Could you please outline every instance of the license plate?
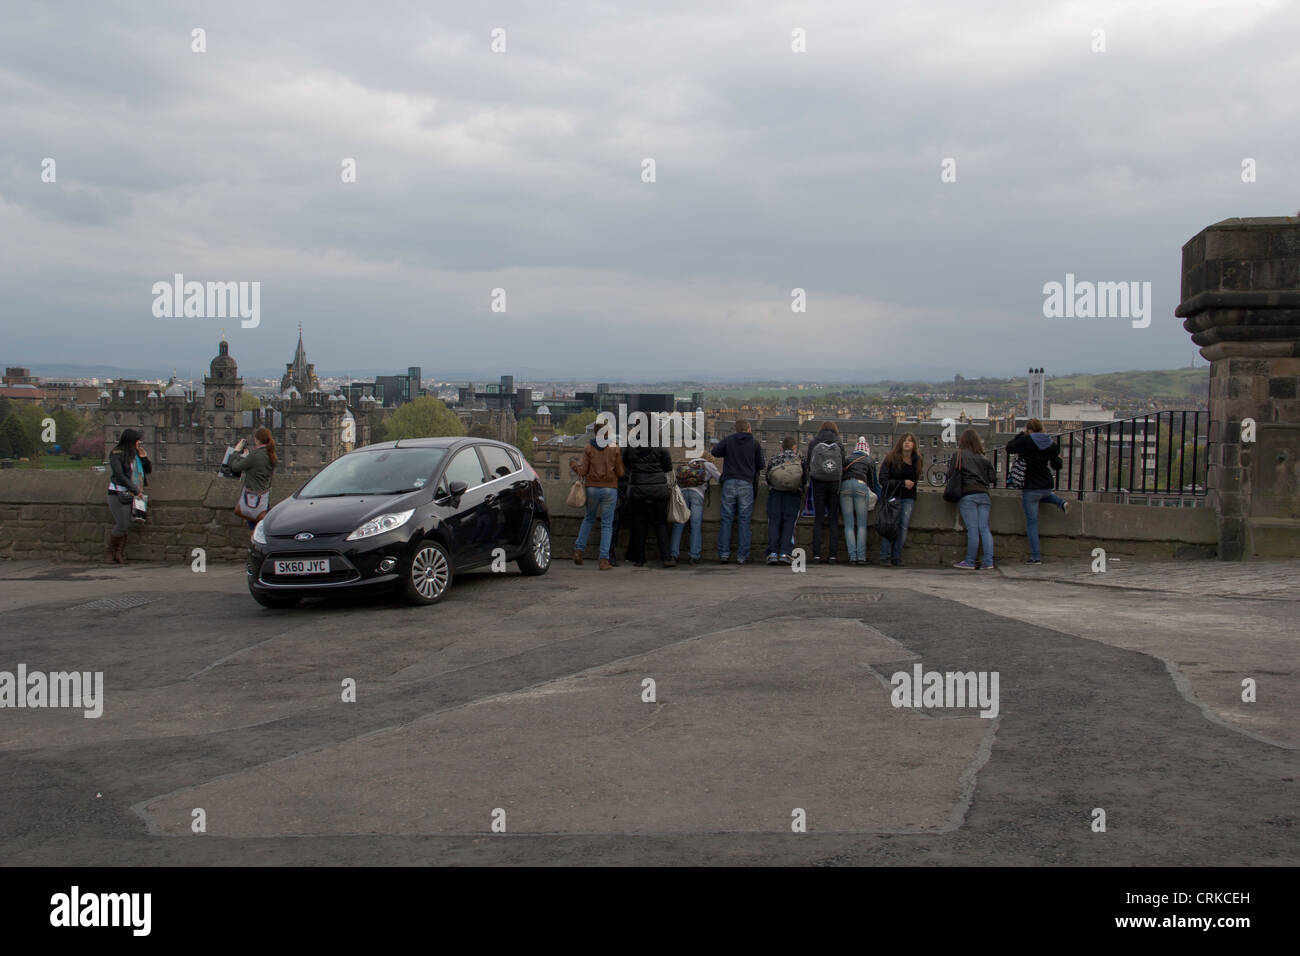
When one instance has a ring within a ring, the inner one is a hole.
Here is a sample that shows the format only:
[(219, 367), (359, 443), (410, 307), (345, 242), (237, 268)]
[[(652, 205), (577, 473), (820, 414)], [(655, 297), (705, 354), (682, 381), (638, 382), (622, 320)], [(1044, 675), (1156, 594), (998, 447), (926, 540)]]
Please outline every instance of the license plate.
[(329, 559), (313, 559), (309, 560), (275, 560), (275, 575), (301, 575), (324, 574), (330, 573)]

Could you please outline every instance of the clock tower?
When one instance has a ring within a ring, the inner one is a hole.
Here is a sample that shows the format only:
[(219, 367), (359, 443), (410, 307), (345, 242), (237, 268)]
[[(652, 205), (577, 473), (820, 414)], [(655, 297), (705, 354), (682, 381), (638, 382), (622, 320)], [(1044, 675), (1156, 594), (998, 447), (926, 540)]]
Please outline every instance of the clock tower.
[(207, 445), (233, 444), (235, 439), (235, 429), (242, 425), (242, 405), (243, 383), (238, 373), (237, 363), (229, 354), (228, 344), (223, 335), (217, 356), (211, 361), (208, 375), (204, 378), (204, 393), (200, 424), (208, 438)]

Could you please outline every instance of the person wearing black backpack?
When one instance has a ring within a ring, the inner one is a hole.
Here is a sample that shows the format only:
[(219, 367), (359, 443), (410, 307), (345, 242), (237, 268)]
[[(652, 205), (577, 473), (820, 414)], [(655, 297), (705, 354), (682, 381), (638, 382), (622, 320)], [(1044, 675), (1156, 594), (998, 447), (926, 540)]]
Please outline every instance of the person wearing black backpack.
[(1044, 501), (1055, 505), (1065, 513), (1069, 513), (1069, 502), (1054, 494), (1056, 481), (1052, 471), (1062, 469), (1059, 440), (1044, 435), (1042, 421), (1032, 417), (1027, 423), (1025, 431), (1012, 439), (1006, 446), (1007, 453), (1018, 454), (1025, 463), (1025, 472), (1022, 487), (1022, 502), (1026, 519), (1026, 528), (1030, 552), (1027, 564), (1041, 564), (1040, 539), (1038, 529), (1038, 505)]
[(825, 421), (816, 435), (809, 444), (805, 459), (811, 484), (814, 513), (813, 536), (813, 561), (822, 564), (821, 550), (822, 530), (825, 525), (829, 533), (828, 562), (837, 562), (838, 540), (838, 520), (841, 509), (839, 498), (845, 457), (835, 422)]

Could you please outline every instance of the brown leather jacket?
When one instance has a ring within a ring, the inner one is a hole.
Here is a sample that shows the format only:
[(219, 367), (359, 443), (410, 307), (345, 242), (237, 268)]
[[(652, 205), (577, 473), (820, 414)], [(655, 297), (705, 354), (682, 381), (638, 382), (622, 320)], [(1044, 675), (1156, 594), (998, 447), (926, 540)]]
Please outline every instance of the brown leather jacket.
[(620, 449), (611, 444), (602, 449), (598, 447), (591, 441), (584, 448), (582, 462), (576, 465), (570, 460), (570, 468), (583, 478), (587, 487), (599, 487), (616, 488), (620, 477), (624, 474), (624, 466)]

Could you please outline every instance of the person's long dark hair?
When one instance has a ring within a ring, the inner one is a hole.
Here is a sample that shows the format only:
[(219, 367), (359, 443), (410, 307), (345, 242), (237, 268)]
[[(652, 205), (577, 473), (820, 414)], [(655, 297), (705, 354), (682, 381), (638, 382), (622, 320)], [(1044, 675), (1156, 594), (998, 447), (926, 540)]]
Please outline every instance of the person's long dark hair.
[(906, 464), (903, 459), (903, 443), (910, 438), (913, 444), (912, 461), (915, 465), (919, 477), (923, 469), (923, 459), (919, 450), (919, 443), (913, 433), (906, 432), (898, 436), (893, 447), (885, 459), (885, 463), (892, 470)]
[(979, 434), (973, 429), (968, 428), (964, 430), (959, 439), (959, 450), (965, 450), (980, 455), (984, 455), (984, 449)]
[(113, 451), (119, 451), (123, 453), (124, 465), (136, 457), (136, 443), (143, 439), (143, 432), (133, 428), (127, 428), (122, 433)]

